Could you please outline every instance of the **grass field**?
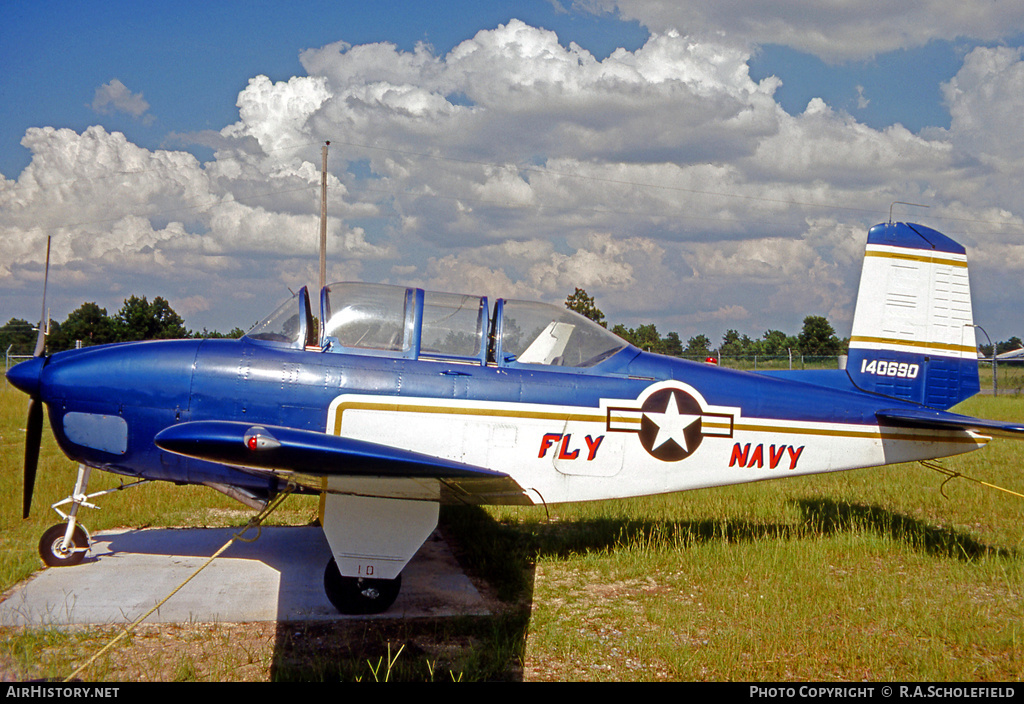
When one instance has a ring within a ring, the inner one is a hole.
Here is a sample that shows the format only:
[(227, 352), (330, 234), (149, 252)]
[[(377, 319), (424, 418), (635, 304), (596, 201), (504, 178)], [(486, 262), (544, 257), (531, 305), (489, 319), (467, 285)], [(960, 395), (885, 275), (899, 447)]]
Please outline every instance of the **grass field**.
[[(951, 480), (917, 463), (631, 500), (541, 508), (444, 509), (441, 523), (465, 567), (503, 605), (493, 617), (399, 622), (342, 622), (317, 626), (286, 624), (192, 624), (145, 626), (80, 676), (87, 680), (472, 680), (1019, 681), (1024, 675), (1024, 500), (961, 478)], [(0, 584), (5, 590), (40, 568), (35, 543), (55, 517), (47, 506), (70, 492), (76, 470), (45, 433), (32, 519), (19, 518), (26, 397), (5, 384), (0, 389)], [(106, 497), (84, 519), (91, 531), (113, 527), (242, 525), (252, 512), (211, 490), (155, 484)], [(0, 629), (0, 679), (63, 678), (112, 638), (115, 629)], [(947, 468), (1024, 494), (1024, 443), (997, 439), (979, 452), (941, 462)], [(1024, 397), (974, 398), (956, 410), (991, 418), (1024, 420)], [(274, 517), (277, 523), (306, 524), (315, 519), (315, 498), (291, 497)], [(117, 485), (118, 479), (97, 473), (90, 490)]]

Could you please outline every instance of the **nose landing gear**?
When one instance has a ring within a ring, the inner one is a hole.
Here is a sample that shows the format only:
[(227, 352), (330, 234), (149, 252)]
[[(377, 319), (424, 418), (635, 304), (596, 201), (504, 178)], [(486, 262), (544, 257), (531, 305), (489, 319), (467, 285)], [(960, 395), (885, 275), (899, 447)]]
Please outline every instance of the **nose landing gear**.
[[(52, 526), (44, 532), (39, 544), (39, 554), (45, 564), (51, 567), (68, 567), (81, 564), (92, 542), (87, 531), (78, 522), (77, 515), (80, 507), (100, 508), (88, 501), (93, 498), (148, 482), (150, 480), (141, 480), (125, 485), (91, 494), (86, 494), (92, 467), (79, 464), (75, 486), (72, 495), (56, 503), (51, 506), (64, 521)], [(68, 514), (63, 513), (59, 507), (71, 503)]]

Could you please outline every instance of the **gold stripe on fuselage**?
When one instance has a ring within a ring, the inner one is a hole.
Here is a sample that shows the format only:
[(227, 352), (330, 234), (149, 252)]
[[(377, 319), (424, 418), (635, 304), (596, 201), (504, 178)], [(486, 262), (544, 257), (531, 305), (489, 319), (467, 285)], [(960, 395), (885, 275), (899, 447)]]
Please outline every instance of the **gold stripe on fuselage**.
[[(882, 430), (881, 426), (840, 424), (832, 428), (808, 427), (801, 425), (780, 425), (777, 419), (758, 421), (748, 419), (733, 426), (733, 432), (752, 432), (823, 436), (849, 438), (973, 444), (982, 446), (989, 441), (987, 436), (976, 437), (965, 431), (954, 431), (938, 434), (933, 431), (928, 434), (921, 430), (890, 428)], [(569, 412), (518, 410), (514, 408), (487, 408), (432, 405), (428, 404), (366, 401), (351, 401), (337, 404), (333, 433), (340, 436), (343, 413), (348, 410), (386, 411), (408, 413), (422, 413), (517, 419), (550, 420), (562, 423), (571, 421), (599, 423), (606, 426), (606, 415), (596, 411), (583, 411)], [(724, 424), (714, 425), (725, 428)]]

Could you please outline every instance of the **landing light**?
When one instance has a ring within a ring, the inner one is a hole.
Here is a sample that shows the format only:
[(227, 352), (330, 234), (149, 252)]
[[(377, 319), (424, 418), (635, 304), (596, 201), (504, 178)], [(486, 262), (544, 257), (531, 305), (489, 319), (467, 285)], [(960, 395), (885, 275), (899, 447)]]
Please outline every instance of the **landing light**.
[(244, 437), (244, 441), (247, 447), (253, 451), (257, 451), (271, 449), (280, 447), (280, 443), (263, 427), (253, 427), (249, 429)]

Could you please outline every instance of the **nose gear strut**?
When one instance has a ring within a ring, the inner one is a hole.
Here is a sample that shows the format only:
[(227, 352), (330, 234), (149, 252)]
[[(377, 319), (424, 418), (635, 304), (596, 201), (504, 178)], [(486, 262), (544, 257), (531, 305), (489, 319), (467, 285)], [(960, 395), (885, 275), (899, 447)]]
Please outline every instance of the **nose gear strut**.
[[(45, 564), (51, 567), (74, 566), (82, 562), (91, 544), (91, 539), (88, 533), (78, 521), (78, 512), (81, 507), (99, 509), (90, 500), (94, 498), (150, 482), (145, 479), (91, 494), (86, 494), (92, 468), (79, 463), (75, 486), (71, 496), (51, 505), (63, 521), (50, 527), (43, 535), (39, 544), (39, 554)], [(66, 514), (59, 507), (70, 503), (70, 508)]]

